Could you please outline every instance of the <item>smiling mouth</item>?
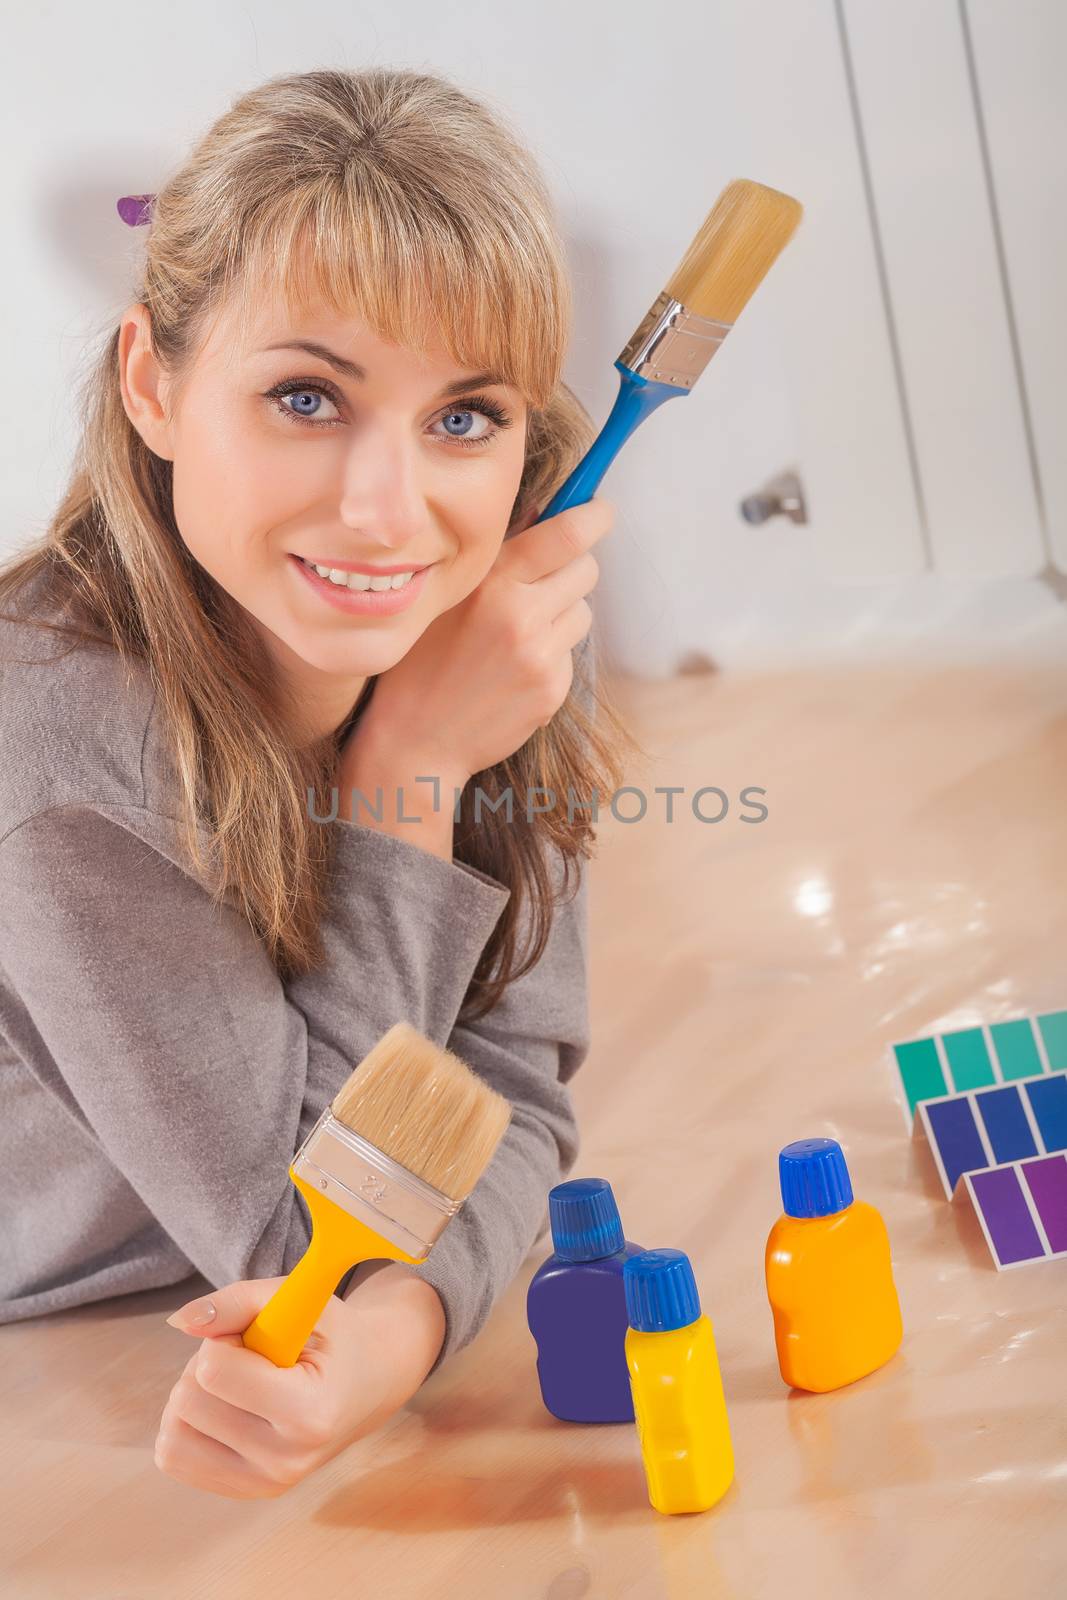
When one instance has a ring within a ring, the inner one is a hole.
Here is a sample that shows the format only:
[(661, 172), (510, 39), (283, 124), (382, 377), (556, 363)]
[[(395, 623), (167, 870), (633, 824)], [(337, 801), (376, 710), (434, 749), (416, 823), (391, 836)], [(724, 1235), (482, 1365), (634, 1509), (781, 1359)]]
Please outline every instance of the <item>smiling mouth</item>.
[[(406, 568), (390, 574), (367, 573), (344, 567), (327, 567), (325, 563), (314, 563), (302, 556), (294, 556), (303, 567), (322, 581), (331, 583), (338, 589), (346, 589), (356, 592), (385, 592), (407, 588), (417, 574), (427, 570), (426, 566)], [(344, 572), (344, 582), (332, 577), (333, 572)]]
[(370, 565), (363, 567), (358, 563), (344, 559), (311, 558), (298, 555), (299, 559), (310, 565), (331, 570), (340, 570), (346, 573), (360, 573), (371, 577), (382, 576), (390, 576), (407, 571), (418, 572), (433, 563), (397, 563), (389, 567), (377, 567)]
[(353, 616), (372, 618), (397, 615), (416, 605), (436, 564), (432, 563), (420, 569), (371, 580), (368, 575), (348, 574), (347, 581), (341, 582), (323, 576), (304, 559), (291, 552), (285, 558), (302, 572), (303, 581), (330, 607)]

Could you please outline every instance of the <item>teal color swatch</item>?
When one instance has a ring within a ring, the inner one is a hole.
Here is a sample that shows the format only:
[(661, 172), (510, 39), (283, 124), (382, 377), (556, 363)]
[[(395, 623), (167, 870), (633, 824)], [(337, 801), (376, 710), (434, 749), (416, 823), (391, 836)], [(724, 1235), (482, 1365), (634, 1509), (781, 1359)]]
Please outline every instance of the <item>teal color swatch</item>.
[(941, 1034), (946, 1053), (955, 1091), (960, 1092), (971, 1089), (989, 1086), (996, 1082), (996, 1076), (990, 1060), (981, 1028), (973, 1027)]
[(951, 1092), (944, 1078), (935, 1042), (931, 1037), (907, 1043), (892, 1045), (908, 1103), (909, 1114), (913, 1114), (917, 1103), (922, 1100), (944, 1095)]
[(1067, 1012), (1062, 1011), (1054, 1013), (1039, 1015), (1037, 1019), (1048, 1057), (1050, 1069), (1054, 1071), (1067, 1068)]
[(1005, 1022), (991, 1024), (989, 1029), (1003, 1079), (1007, 1082), (1041, 1074), (1044, 1069), (1033, 1034), (1030, 1019), (1019, 1019)]

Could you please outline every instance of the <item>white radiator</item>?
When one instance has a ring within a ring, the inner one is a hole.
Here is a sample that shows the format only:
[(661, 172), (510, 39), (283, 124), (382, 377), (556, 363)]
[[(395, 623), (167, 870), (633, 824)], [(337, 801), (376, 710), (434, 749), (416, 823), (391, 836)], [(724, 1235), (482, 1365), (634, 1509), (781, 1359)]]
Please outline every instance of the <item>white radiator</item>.
[(1038, 574), (1050, 563), (1067, 571), (1067, 410), (1062, 379), (1067, 363), (1067, 121), (1062, 65), (1067, 55), (1067, 7), (1054, 0), (819, 0), (794, 6), (762, 7), (763, 90), (753, 111), (774, 183), (804, 198), (805, 226), (776, 273), (772, 306), (797, 411), (800, 475), (815, 541), (829, 573), (850, 577), (889, 577), (928, 570), (968, 578)]
[[(1062, 63), (1067, 59), (1067, 3), (1045, 0), (725, 0), (709, 13), (704, 49), (714, 37), (715, 93), (693, 108), (679, 95), (677, 138), (687, 157), (666, 171), (655, 264), (667, 270), (726, 180), (750, 176), (799, 197), (805, 219), (690, 398), (664, 408), (620, 458), (603, 490), (623, 512), (623, 538), (605, 553), (601, 611), (610, 650), (627, 669), (658, 676), (703, 657), (722, 664), (945, 647), (956, 656), (1014, 644), (1066, 649), (1067, 568), (1067, 129)], [(739, 509), (770, 482), (793, 473), (803, 495), (805, 522), (781, 515), (751, 527)], [(595, 328), (596, 349), (630, 328), (620, 302), (616, 326)]]

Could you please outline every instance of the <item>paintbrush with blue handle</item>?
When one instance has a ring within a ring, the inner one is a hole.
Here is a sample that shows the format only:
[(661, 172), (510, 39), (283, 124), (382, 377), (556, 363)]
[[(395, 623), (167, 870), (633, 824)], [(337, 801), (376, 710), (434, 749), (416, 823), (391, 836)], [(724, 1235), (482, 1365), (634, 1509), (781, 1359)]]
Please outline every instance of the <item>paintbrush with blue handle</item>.
[(593, 497), (608, 467), (641, 422), (666, 400), (689, 393), (800, 222), (803, 207), (791, 196), (750, 180), (736, 179), (723, 190), (669, 282), (640, 321), (614, 365), (620, 375), (620, 389), (612, 410), (596, 440), (536, 520), (542, 521)]

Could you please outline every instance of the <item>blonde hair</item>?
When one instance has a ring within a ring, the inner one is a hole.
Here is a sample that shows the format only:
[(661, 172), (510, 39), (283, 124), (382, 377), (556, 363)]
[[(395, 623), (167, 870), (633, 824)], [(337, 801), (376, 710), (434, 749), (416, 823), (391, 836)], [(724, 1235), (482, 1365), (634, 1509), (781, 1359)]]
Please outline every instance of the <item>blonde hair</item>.
[[(528, 152), (501, 118), (442, 77), (376, 67), (365, 71), (318, 70), (272, 78), (241, 97), (205, 134), (155, 198), (138, 298), (149, 312), (152, 349), (172, 384), (168, 403), (175, 407), (214, 319), (227, 309), (245, 333), (262, 286), (270, 285), (295, 311), (323, 301), (385, 339), (424, 353), (432, 329), (457, 364), (494, 370), (528, 397), (529, 419), (524, 468), (509, 527), (546, 503), (584, 453), (596, 432), (587, 413), (560, 377), (573, 312), (565, 256), (547, 189)], [(325, 959), (320, 930), (334, 829), (314, 821), (306, 796), (330, 791), (341, 745), (374, 691), (371, 678), (342, 729), (302, 750), (280, 729), (276, 707), (284, 688), (260, 637), (243, 608), (189, 555), (174, 518), (171, 463), (150, 451), (125, 413), (119, 379), (119, 329), (112, 330), (84, 384), (85, 429), (68, 489), (44, 537), (0, 571), (0, 605), (41, 573), (65, 620), (55, 626), (74, 641), (101, 640), (149, 669), (182, 790), (185, 845), (195, 871), (249, 920), (283, 980), (309, 970)], [(570, 694), (554, 717), (506, 760), (472, 777), (462, 796), (453, 854), (512, 888), (511, 896), (480, 961), (463, 1016), (484, 1016), (512, 981), (538, 962), (550, 930), (554, 898), (546, 844), (562, 852), (565, 890), (578, 857), (593, 854), (594, 825), (583, 810), (567, 818), (566, 797), (607, 800), (621, 782), (620, 751), (632, 741), (597, 676), (594, 717), (577, 700), (584, 675), (579, 658)], [(511, 822), (484, 806), (473, 821), (473, 786), (494, 800), (511, 788), (517, 802)], [(538, 785), (556, 794), (555, 808), (527, 818), (524, 797)], [(533, 912), (525, 950), (516, 949), (524, 901)], [(210, 864), (201, 851), (197, 828), (206, 826)]]

